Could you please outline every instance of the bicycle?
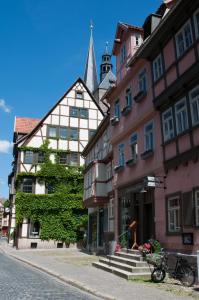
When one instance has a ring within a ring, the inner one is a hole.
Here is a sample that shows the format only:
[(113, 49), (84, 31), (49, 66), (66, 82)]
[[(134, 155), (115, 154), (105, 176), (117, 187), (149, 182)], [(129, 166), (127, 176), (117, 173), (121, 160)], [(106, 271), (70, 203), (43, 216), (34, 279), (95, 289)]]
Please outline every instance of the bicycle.
[(166, 253), (159, 253), (161, 254), (156, 254), (156, 258), (154, 261), (152, 258), (153, 255), (148, 256), (147, 260), (148, 264), (153, 264), (154, 268), (151, 274), (151, 280), (154, 282), (158, 283), (162, 282), (165, 278), (166, 277), (166, 273), (168, 273), (171, 277), (180, 281), (182, 285), (188, 287), (192, 286), (195, 282), (196, 276), (195, 271), (193, 267), (189, 265), (188, 261), (179, 254), (176, 255), (176, 262), (175, 267), (173, 271), (170, 270), (168, 266), (168, 254)]

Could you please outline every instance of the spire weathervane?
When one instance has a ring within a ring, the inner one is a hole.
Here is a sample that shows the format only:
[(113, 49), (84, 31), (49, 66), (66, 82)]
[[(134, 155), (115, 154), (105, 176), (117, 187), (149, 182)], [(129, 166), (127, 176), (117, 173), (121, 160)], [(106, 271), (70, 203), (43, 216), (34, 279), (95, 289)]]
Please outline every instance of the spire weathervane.
[(93, 25), (92, 19), (90, 22), (90, 27), (91, 37), (92, 35), (94, 26)]

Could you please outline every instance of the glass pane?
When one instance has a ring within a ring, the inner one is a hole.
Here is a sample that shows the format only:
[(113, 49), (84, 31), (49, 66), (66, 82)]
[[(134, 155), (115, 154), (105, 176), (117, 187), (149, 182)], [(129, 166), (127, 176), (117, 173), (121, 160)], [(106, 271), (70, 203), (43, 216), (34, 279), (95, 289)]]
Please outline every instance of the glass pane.
[(38, 163), (43, 163), (45, 158), (45, 154), (42, 152), (38, 152)]
[(25, 154), (24, 159), (24, 163), (28, 164), (32, 164), (33, 162), (33, 152), (31, 151), (25, 151), (25, 152), (24, 156)]
[(78, 117), (78, 108), (76, 107), (71, 107), (70, 110), (70, 115), (73, 117)]
[(49, 127), (49, 137), (55, 137), (53, 138), (57, 137), (57, 128), (55, 127)]
[(88, 118), (88, 110), (84, 108), (80, 108), (80, 118)]
[(74, 140), (78, 140), (78, 130), (74, 128), (73, 130), (71, 127), (70, 132), (70, 139)]
[(63, 127), (60, 127), (60, 138), (63, 139), (67, 139), (68, 137), (68, 129)]
[(30, 193), (32, 193), (32, 188), (33, 180), (30, 178), (24, 178), (23, 181), (23, 192)]
[(76, 97), (79, 99), (83, 99), (83, 92), (79, 91), (76, 91)]
[(71, 153), (70, 158), (70, 165), (75, 166), (79, 165), (78, 164), (78, 160), (79, 156), (78, 153)]
[(68, 154), (64, 152), (62, 153), (60, 153), (59, 156), (59, 160), (60, 164), (67, 164), (67, 158)]

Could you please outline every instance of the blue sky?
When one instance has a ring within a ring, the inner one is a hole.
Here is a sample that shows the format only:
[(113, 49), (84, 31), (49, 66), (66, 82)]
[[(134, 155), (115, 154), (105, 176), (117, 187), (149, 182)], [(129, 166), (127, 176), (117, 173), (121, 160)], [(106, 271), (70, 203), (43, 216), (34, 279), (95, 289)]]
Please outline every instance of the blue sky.
[(111, 48), (115, 33), (117, 22), (122, 21), (135, 25), (142, 26), (146, 16), (156, 10), (162, 2), (161, 0), (142, 0), (138, 1), (126, 0), (121, 1), (115, 0), (88, 0), (84, 1), (50, 0), (1, 0), (0, 5), (0, 117), (0, 196), (8, 197), (7, 177), (11, 170), (12, 154), (11, 145), (13, 134), (14, 116), (41, 118), (64, 93), (77, 78), (83, 76), (87, 53), (89, 38), (89, 23), (92, 18), (94, 25), (94, 41), (97, 64), (99, 70), (100, 59), (105, 47), (105, 42), (109, 41)]

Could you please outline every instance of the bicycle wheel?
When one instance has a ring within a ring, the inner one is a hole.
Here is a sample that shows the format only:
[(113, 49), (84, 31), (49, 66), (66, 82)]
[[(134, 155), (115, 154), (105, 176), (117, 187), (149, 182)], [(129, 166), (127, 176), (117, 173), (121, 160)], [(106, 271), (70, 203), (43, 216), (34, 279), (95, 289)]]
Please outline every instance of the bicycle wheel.
[(165, 278), (166, 274), (165, 270), (164, 270), (160, 268), (155, 268), (152, 273), (151, 276), (151, 280), (156, 283), (158, 283), (162, 282)]
[(187, 287), (188, 287), (192, 286), (195, 282), (195, 271), (189, 266), (185, 266), (181, 268), (180, 272), (181, 276), (180, 275), (179, 279), (182, 284), (183, 285)]

